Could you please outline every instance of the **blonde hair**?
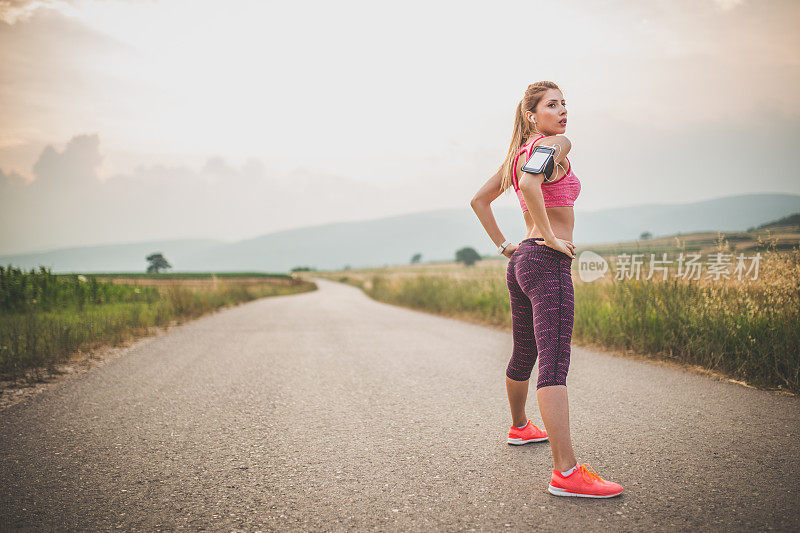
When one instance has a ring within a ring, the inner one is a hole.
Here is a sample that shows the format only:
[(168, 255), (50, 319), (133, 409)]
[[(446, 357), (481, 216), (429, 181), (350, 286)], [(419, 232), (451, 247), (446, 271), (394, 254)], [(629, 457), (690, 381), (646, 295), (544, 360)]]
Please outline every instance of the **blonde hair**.
[(537, 106), (544, 94), (548, 89), (555, 89), (560, 90), (556, 83), (549, 81), (539, 81), (528, 86), (523, 97), (518, 104), (516, 109), (514, 125), (511, 141), (506, 159), (500, 168), (502, 178), (501, 185), (501, 190), (504, 191), (512, 186), (512, 174), (514, 159), (519, 149), (530, 135), (535, 132), (533, 124), (529, 121), (525, 119), (524, 112), (529, 111), (534, 112)]

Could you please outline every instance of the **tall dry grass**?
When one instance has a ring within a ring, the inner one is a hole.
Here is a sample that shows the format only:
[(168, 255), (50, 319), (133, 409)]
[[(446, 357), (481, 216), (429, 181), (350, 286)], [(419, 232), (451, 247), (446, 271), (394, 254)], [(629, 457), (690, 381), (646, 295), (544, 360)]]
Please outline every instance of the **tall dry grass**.
[[(800, 392), (800, 249), (779, 250), (774, 243), (761, 239), (762, 246), (758, 278), (685, 280), (671, 276), (664, 282), (657, 276), (647, 280), (605, 278), (595, 282), (582, 282), (574, 271), (575, 300), (576, 304), (573, 341), (634, 351), (655, 358), (669, 359), (700, 366), (761, 387)], [(329, 274), (332, 278), (358, 286), (375, 299), (404, 306), (511, 328), (509, 296), (505, 278), (506, 261), (493, 266), (425, 269), (382, 269)], [(720, 236), (716, 251), (730, 253), (730, 245)]]

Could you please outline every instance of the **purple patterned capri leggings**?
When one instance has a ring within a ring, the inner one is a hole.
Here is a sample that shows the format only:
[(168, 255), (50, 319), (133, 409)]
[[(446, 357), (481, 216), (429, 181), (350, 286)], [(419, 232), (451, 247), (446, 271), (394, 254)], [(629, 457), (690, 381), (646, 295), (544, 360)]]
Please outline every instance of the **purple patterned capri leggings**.
[(507, 279), (512, 315), (514, 349), (506, 370), (506, 376), (512, 380), (523, 381), (528, 380), (538, 356), (539, 364), (537, 388), (555, 385), (565, 385), (570, 361), (570, 347), (574, 318), (574, 290), (571, 272), (572, 257), (536, 241), (544, 241), (542, 237), (533, 237), (522, 241), (510, 259), (507, 268)]

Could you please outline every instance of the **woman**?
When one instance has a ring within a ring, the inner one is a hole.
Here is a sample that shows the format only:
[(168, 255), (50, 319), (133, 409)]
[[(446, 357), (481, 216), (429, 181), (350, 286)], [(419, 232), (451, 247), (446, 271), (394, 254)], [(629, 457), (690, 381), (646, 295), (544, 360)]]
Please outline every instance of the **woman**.
[[(571, 263), (575, 256), (572, 238), (574, 222), (573, 204), (580, 191), (580, 184), (567, 157), (572, 143), (565, 136), (567, 111), (562, 93), (554, 82), (542, 81), (529, 85), (517, 108), (511, 145), (505, 161), (498, 172), (483, 185), (470, 203), (490, 237), (498, 246), (498, 251), (510, 259), (506, 276), (511, 305), (514, 347), (512, 356), (506, 369), (506, 384), (512, 419), (508, 439), (509, 445), (550, 440), (554, 464), (548, 491), (557, 496), (610, 497), (621, 494), (623, 486), (600, 478), (587, 463), (578, 464), (571, 444), (566, 377), (569, 366), (571, 337), (574, 320), (574, 290), (571, 273)], [(511, 185), (515, 187), (527, 228), (526, 238), (517, 246), (506, 242), (493, 216), (489, 204)], [(554, 170), (548, 181), (545, 175), (520, 172), (535, 145), (553, 146), (556, 151)], [(530, 376), (537, 357), (539, 361), (537, 395), (541, 416), (547, 431), (542, 431), (527, 418), (525, 408)]]

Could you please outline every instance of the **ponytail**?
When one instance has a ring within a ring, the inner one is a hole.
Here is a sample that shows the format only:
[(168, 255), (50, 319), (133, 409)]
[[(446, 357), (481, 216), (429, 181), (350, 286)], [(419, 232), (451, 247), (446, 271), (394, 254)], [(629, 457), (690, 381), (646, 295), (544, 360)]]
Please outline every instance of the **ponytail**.
[(528, 86), (523, 97), (516, 107), (513, 130), (508, 152), (504, 161), (500, 168), (501, 176), (501, 190), (504, 191), (512, 186), (512, 176), (514, 160), (519, 149), (531, 132), (531, 125), (525, 120), (524, 113), (528, 111), (533, 112), (538, 104), (544, 93), (549, 89), (560, 89), (555, 83), (550, 81), (540, 81)]

